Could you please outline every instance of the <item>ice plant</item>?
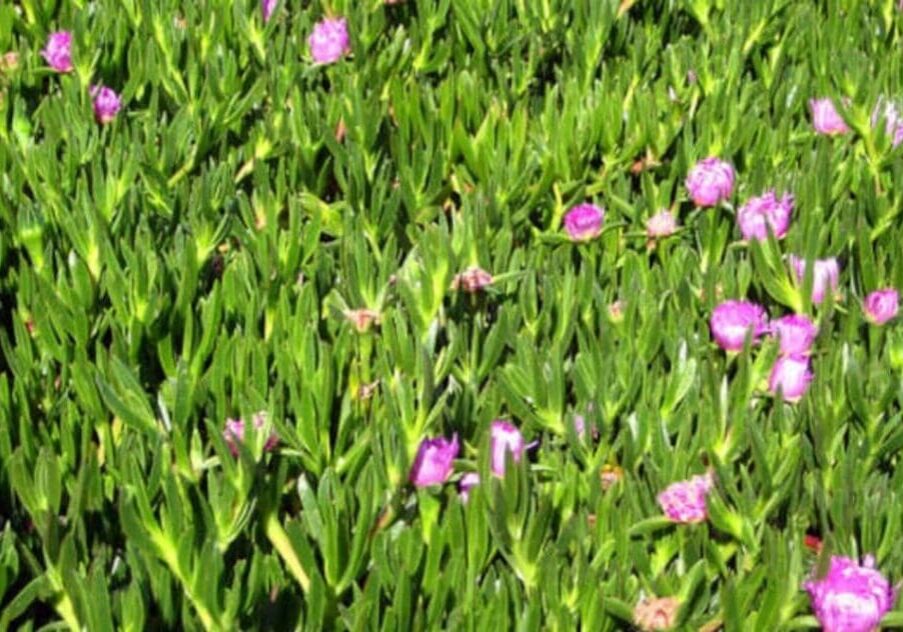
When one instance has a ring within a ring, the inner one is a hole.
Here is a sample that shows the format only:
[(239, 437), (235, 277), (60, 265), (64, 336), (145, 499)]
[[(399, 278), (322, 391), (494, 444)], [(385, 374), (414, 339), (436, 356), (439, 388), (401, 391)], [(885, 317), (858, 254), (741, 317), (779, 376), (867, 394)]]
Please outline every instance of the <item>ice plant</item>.
[(469, 293), (477, 293), (492, 284), (493, 280), (493, 276), (488, 272), (477, 266), (471, 266), (464, 271), (455, 275), (452, 284), (452, 289), (457, 290), (462, 290)]
[(72, 34), (68, 31), (59, 31), (50, 34), (47, 42), (41, 54), (53, 70), (62, 73), (67, 73), (73, 70), (74, 67), (71, 58)]
[(115, 91), (110, 88), (103, 86), (91, 86), (90, 93), (93, 99), (93, 108), (96, 120), (103, 125), (113, 121), (121, 108), (121, 98)]
[(850, 129), (837, 111), (833, 101), (829, 98), (817, 98), (809, 101), (815, 131), (820, 134), (831, 135), (835, 135), (847, 133)]
[(863, 304), (863, 310), (868, 321), (876, 325), (883, 325), (892, 319), (897, 315), (899, 307), (899, 295), (897, 290), (892, 288), (877, 290), (867, 295)]
[(814, 614), (825, 632), (871, 632), (877, 630), (881, 620), (892, 607), (896, 597), (895, 592), (888, 580), (874, 566), (874, 557), (866, 555), (861, 565), (851, 558), (832, 555), (827, 573), (821, 578), (813, 578), (803, 584), (809, 594)]
[(737, 212), (737, 221), (741, 234), (745, 240), (766, 240), (769, 226), (776, 239), (782, 239), (787, 233), (794, 207), (794, 199), (792, 195), (784, 193), (779, 199), (773, 190), (759, 196), (750, 198)]
[(261, 9), (263, 18), (265, 22), (270, 19), (275, 8), (277, 4), (277, 0), (261, 0)]
[(810, 353), (811, 348), (818, 333), (818, 329), (814, 322), (805, 315), (797, 314), (792, 314), (770, 321), (770, 333), (778, 339), (780, 347), (779, 353), (783, 356), (806, 355)]
[(767, 316), (765, 310), (760, 306), (751, 302), (735, 300), (728, 300), (718, 305), (713, 311), (710, 321), (711, 334), (718, 345), (726, 351), (739, 351), (743, 349), (746, 337), (750, 332), (753, 341), (767, 331)]
[(664, 597), (660, 598), (645, 598), (638, 602), (633, 611), (633, 620), (635, 625), (644, 632), (651, 632), (671, 629), (675, 625), (680, 603), (676, 597)]
[(346, 310), (344, 313), (345, 317), (354, 327), (358, 333), (366, 333), (375, 324), (379, 324), (381, 315), (378, 311), (367, 308), (358, 308), (360, 309)]
[(669, 236), (675, 232), (678, 228), (677, 220), (669, 210), (664, 209), (649, 218), (646, 222), (646, 236), (651, 239), (661, 238)]
[(468, 472), (459, 481), (458, 486), (459, 496), (462, 502), (466, 503), (469, 499), (469, 493), (471, 489), (480, 483), (480, 478), (478, 473), (474, 472)]
[(785, 401), (792, 403), (801, 399), (808, 389), (813, 377), (810, 367), (809, 357), (797, 355), (795, 356), (785, 356), (778, 358), (773, 366), (769, 379), (769, 391), (776, 396), (779, 391)]
[(520, 462), (526, 446), (523, 435), (517, 427), (505, 420), (496, 420), (491, 423), (490, 434), (491, 470), (497, 476), (504, 476), (506, 467), (506, 454), (510, 452), (514, 462)]
[(421, 442), (409, 475), (410, 482), (419, 487), (441, 484), (447, 481), (453, 470), (453, 462), (459, 451), (459, 444), (457, 434), (454, 434), (451, 440), (441, 437), (431, 439), (425, 438)]
[(565, 230), (572, 241), (579, 242), (588, 241), (595, 238), (601, 233), (604, 219), (605, 211), (604, 207), (584, 203), (573, 207), (564, 216), (564, 224)]
[(733, 192), (735, 177), (734, 169), (730, 164), (716, 157), (709, 157), (700, 161), (690, 170), (685, 183), (691, 198), (698, 207), (710, 207), (730, 198)]
[[(812, 292), (811, 298), (813, 303), (818, 304), (822, 303), (826, 296), (828, 291), (836, 292), (839, 282), (839, 264), (835, 258), (814, 260)], [(799, 285), (803, 284), (807, 267), (805, 260), (790, 254), (789, 261), (795, 277)]]
[(688, 480), (673, 483), (667, 487), (658, 495), (657, 500), (666, 516), (674, 522), (687, 524), (704, 522), (708, 517), (706, 500), (713, 483), (712, 474), (708, 474), (694, 476)]
[(316, 24), (308, 40), (309, 47), (314, 61), (320, 64), (329, 64), (337, 61), (350, 52), (350, 41), (346, 18), (325, 18)]
[(871, 123), (872, 127), (877, 127), (882, 117), (884, 121), (885, 132), (892, 140), (892, 146), (897, 147), (903, 140), (903, 119), (895, 103), (889, 99), (879, 98), (873, 111), (871, 117)]
[[(234, 419), (228, 418), (225, 423), (225, 427), (223, 432), (223, 436), (233, 456), (237, 456), (239, 452), (237, 443), (244, 442), (245, 434), (245, 422), (242, 418)], [(266, 416), (264, 412), (258, 412), (252, 416), (252, 422), (256, 431), (260, 431), (264, 428), (266, 421)], [(264, 445), (264, 451), (272, 450), (278, 443), (279, 439), (275, 433), (271, 433), (268, 437)]]

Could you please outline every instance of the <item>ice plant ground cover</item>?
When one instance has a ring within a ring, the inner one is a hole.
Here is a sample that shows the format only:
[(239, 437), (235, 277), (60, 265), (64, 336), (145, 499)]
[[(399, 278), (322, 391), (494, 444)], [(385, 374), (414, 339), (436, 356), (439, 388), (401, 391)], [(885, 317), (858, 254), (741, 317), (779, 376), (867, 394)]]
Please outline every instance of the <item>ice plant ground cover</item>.
[(896, 0), (670, 0), (144, 1), (21, 0), (0, 7), (0, 629), (159, 630), (652, 630), (865, 630), (903, 626), (897, 588), (903, 574), (903, 332), (897, 313), (903, 278), (903, 147), (898, 147), (903, 93), (903, 16)]

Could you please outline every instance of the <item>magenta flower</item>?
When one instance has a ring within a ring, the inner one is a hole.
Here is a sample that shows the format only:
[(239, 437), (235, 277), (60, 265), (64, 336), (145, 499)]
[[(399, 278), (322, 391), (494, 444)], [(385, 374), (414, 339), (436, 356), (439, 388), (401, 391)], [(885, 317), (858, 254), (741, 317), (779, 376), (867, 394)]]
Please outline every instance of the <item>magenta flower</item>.
[(453, 463), (459, 452), (459, 444), (456, 432), (450, 441), (443, 437), (432, 439), (424, 438), (420, 445), (409, 475), (409, 479), (416, 487), (423, 487), (444, 483), (452, 473)]
[(570, 209), (564, 216), (564, 225), (570, 239), (576, 242), (588, 241), (596, 237), (601, 233), (605, 212), (605, 208), (590, 204), (580, 204)]
[(768, 329), (767, 314), (761, 306), (747, 301), (729, 300), (718, 305), (713, 311), (710, 321), (710, 329), (713, 337), (718, 345), (726, 351), (742, 351), (747, 334), (751, 332), (753, 341)]
[(708, 518), (706, 499), (713, 485), (713, 480), (710, 472), (703, 475), (698, 475), (687, 480), (673, 483), (667, 487), (657, 496), (657, 500), (666, 516), (674, 522), (687, 524), (703, 522)]
[(709, 157), (697, 163), (690, 171), (686, 179), (686, 186), (692, 199), (697, 206), (704, 207), (713, 206), (727, 199), (732, 195), (735, 178), (735, 173), (733, 168), (730, 164), (715, 157)]
[(91, 86), (90, 93), (93, 99), (93, 107), (96, 120), (103, 125), (112, 122), (121, 108), (121, 100), (118, 94), (113, 90), (107, 87), (101, 86)]
[(62, 73), (67, 73), (73, 70), (74, 67), (71, 58), (72, 34), (68, 31), (59, 31), (50, 34), (44, 49), (42, 49), (41, 54), (53, 70)]
[(649, 239), (667, 237), (674, 233), (678, 228), (677, 220), (671, 212), (665, 209), (660, 211), (648, 219), (646, 223), (646, 234)]
[(897, 290), (892, 288), (887, 288), (872, 292), (865, 299), (863, 306), (864, 312), (868, 321), (876, 325), (882, 325), (892, 319), (897, 315), (899, 306), (899, 295)]
[(832, 100), (828, 98), (810, 99), (809, 104), (812, 113), (813, 123), (816, 132), (820, 134), (832, 135), (843, 134), (851, 131), (843, 119), (837, 111)]
[(897, 147), (903, 140), (903, 119), (895, 103), (889, 99), (879, 98), (873, 111), (871, 117), (871, 126), (875, 128), (883, 117), (885, 127), (885, 133), (892, 138), (892, 146)]
[(316, 24), (308, 40), (312, 56), (315, 62), (322, 64), (327, 64), (335, 62), (350, 52), (350, 41), (346, 18), (325, 18)]
[(261, 0), (261, 7), (263, 18), (266, 23), (271, 18), (272, 14), (275, 9), (277, 4), (277, 0)]
[(760, 196), (750, 198), (737, 212), (737, 222), (744, 240), (766, 240), (769, 225), (776, 239), (781, 239), (786, 235), (794, 207), (794, 199), (792, 195), (784, 194), (779, 200), (776, 196), (773, 189)]
[(520, 461), (526, 446), (523, 435), (517, 427), (505, 420), (494, 420), (491, 425), (490, 433), (491, 467), (492, 472), (497, 476), (504, 476), (506, 467), (506, 454), (510, 452), (515, 463)]
[[(233, 456), (237, 456), (239, 452), (238, 445), (239, 442), (244, 442), (245, 432), (245, 423), (243, 419), (234, 419), (228, 418), (225, 423), (225, 427), (223, 432), (223, 436)], [(252, 416), (252, 422), (256, 431), (262, 430), (266, 422), (266, 414), (263, 412), (259, 412)], [(264, 445), (264, 451), (271, 451), (278, 443), (279, 439), (275, 433), (271, 433)]]
[(461, 478), (458, 484), (459, 496), (462, 502), (465, 503), (469, 501), (469, 493), (471, 489), (480, 483), (480, 477), (478, 473), (474, 472), (469, 472)]
[(806, 581), (803, 586), (809, 593), (814, 613), (824, 632), (872, 632), (878, 629), (879, 622), (892, 607), (896, 597), (894, 590), (888, 581), (874, 566), (874, 557), (866, 555), (861, 566), (851, 558), (832, 555), (828, 571), (823, 578)]
[[(839, 282), (839, 264), (835, 258), (828, 258), (814, 261), (812, 293), (811, 297), (814, 304), (822, 303), (828, 291), (836, 292)], [(790, 254), (789, 261), (797, 281), (801, 286), (804, 281), (806, 270), (806, 263), (803, 259)]]
[(808, 356), (784, 356), (777, 359), (772, 369), (769, 380), (769, 391), (776, 396), (780, 390), (784, 400), (791, 403), (799, 401), (807, 391), (813, 378)]
[(818, 333), (818, 329), (814, 322), (805, 315), (797, 314), (792, 314), (770, 321), (770, 332), (780, 341), (780, 356), (808, 355)]

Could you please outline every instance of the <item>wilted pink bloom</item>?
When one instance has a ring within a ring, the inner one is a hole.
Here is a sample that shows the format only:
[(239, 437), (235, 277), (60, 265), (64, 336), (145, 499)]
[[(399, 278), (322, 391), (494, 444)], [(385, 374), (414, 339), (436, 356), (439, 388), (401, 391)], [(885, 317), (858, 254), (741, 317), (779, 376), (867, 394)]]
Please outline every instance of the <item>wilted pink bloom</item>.
[(443, 437), (432, 439), (424, 438), (420, 445), (409, 475), (409, 479), (416, 487), (422, 487), (444, 483), (452, 473), (453, 463), (459, 452), (458, 434), (454, 434), (451, 441)]
[(308, 40), (312, 56), (315, 62), (323, 64), (333, 63), (351, 51), (347, 24), (347, 20), (343, 18), (325, 18), (316, 24)]
[(808, 355), (818, 333), (818, 328), (812, 320), (805, 315), (797, 314), (792, 314), (771, 321), (770, 326), (771, 333), (779, 340), (780, 348), (780, 355), (784, 356), (799, 355)]
[(737, 211), (737, 222), (744, 240), (767, 240), (768, 229), (769, 225), (776, 239), (782, 239), (786, 234), (790, 224), (790, 220), (794, 207), (794, 197), (789, 194), (784, 194), (779, 200), (776, 196), (773, 189), (760, 196), (751, 198)]
[[(237, 456), (239, 452), (237, 443), (244, 441), (245, 433), (245, 423), (243, 419), (232, 419), (230, 418), (226, 420), (223, 436), (233, 456)], [(265, 413), (259, 412), (252, 416), (252, 422), (256, 431), (262, 430), (265, 425), (266, 419)], [(266, 451), (272, 450), (278, 443), (279, 439), (275, 433), (271, 433), (265, 442), (264, 449)]]
[(367, 308), (357, 308), (359, 309), (347, 310), (344, 313), (347, 320), (351, 322), (357, 332), (362, 333), (369, 331), (372, 325), (380, 323), (381, 315), (378, 311)]
[(888, 99), (880, 98), (872, 112), (871, 119), (871, 125), (875, 128), (883, 117), (885, 128), (885, 133), (892, 138), (892, 146), (897, 147), (903, 140), (903, 119), (895, 103)]
[(469, 472), (461, 478), (458, 484), (459, 496), (462, 502), (466, 503), (469, 498), (469, 491), (474, 487), (480, 483), (480, 478), (478, 473), (474, 472)]
[(41, 54), (53, 70), (62, 73), (67, 73), (73, 70), (74, 67), (71, 58), (72, 34), (68, 31), (59, 31), (50, 34), (44, 49), (42, 49)]
[(665, 597), (663, 598), (645, 598), (636, 605), (633, 612), (633, 620), (635, 625), (644, 632), (653, 632), (671, 629), (675, 625), (681, 602), (675, 597)]
[(498, 476), (504, 476), (506, 466), (506, 454), (510, 452), (514, 462), (520, 462), (525, 448), (524, 437), (518, 428), (509, 422), (502, 420), (496, 420), (491, 423), (490, 438), (491, 460), (491, 471)]
[(118, 94), (113, 90), (107, 87), (101, 86), (91, 86), (90, 93), (93, 99), (93, 108), (96, 120), (102, 124), (106, 124), (112, 122), (121, 108), (121, 100)]
[(706, 500), (713, 483), (712, 477), (709, 472), (704, 475), (698, 475), (687, 480), (673, 483), (660, 493), (657, 498), (658, 502), (666, 516), (672, 521), (680, 523), (700, 523), (708, 518)]
[(820, 98), (818, 99), (810, 99), (809, 104), (813, 119), (813, 125), (817, 133), (830, 135), (843, 134), (850, 131), (843, 119), (837, 111), (831, 98)]
[(808, 389), (814, 376), (810, 370), (809, 358), (805, 356), (784, 356), (778, 358), (773, 366), (769, 380), (769, 391), (775, 395), (780, 391), (784, 400), (792, 403), (801, 399)]
[(604, 219), (605, 211), (604, 207), (600, 207), (592, 204), (580, 204), (570, 209), (564, 216), (564, 225), (569, 237), (572, 241), (587, 241), (596, 237), (601, 233)]
[(863, 309), (868, 320), (875, 325), (882, 325), (895, 317), (898, 311), (899, 295), (896, 289), (890, 288), (871, 292), (866, 298), (863, 305)]
[[(811, 301), (816, 304), (820, 304), (825, 298), (828, 291), (836, 292), (839, 282), (839, 265), (835, 257), (826, 259), (815, 260), (814, 265)], [(806, 270), (806, 263), (803, 259), (790, 254), (789, 261), (797, 281), (801, 286), (804, 281)]]
[(269, 21), (270, 18), (277, 4), (277, 0), (261, 0), (261, 8), (264, 21)]
[(747, 301), (729, 300), (718, 305), (713, 311), (710, 321), (710, 329), (713, 337), (718, 345), (726, 351), (737, 351), (742, 350), (747, 336), (750, 332), (753, 341), (763, 333), (767, 331), (767, 314), (761, 306)]
[(690, 171), (686, 180), (686, 186), (695, 204), (701, 207), (713, 206), (727, 199), (732, 195), (735, 178), (735, 173), (733, 168), (730, 164), (715, 157), (709, 157), (697, 163)]
[(646, 236), (651, 239), (665, 237), (672, 234), (677, 230), (678, 226), (676, 219), (670, 211), (665, 209), (660, 211), (648, 219), (646, 223)]
[(477, 293), (492, 284), (493, 280), (493, 276), (488, 272), (477, 266), (472, 266), (455, 276), (452, 283), (452, 289), (457, 290), (462, 290), (469, 293)]
[(867, 555), (860, 566), (855, 560), (841, 556), (831, 556), (828, 572), (820, 579), (814, 578), (804, 583), (804, 587), (809, 593), (814, 613), (824, 632), (872, 632), (878, 629), (879, 622), (892, 607), (896, 597), (894, 590), (888, 581), (874, 566), (874, 557)]

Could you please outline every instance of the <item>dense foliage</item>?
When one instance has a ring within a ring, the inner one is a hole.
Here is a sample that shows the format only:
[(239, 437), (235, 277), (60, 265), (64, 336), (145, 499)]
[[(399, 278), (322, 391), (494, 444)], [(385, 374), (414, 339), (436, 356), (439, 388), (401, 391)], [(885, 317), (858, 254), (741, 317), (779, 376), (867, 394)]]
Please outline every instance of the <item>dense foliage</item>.
[[(177, 630), (327, 629), (620, 630), (632, 627), (743, 630), (816, 629), (847, 558), (873, 563), (892, 583), (903, 577), (903, 329), (875, 290), (903, 288), (903, 147), (896, 146), (903, 93), (903, 16), (894, 0), (445, 0), (299, 2), (295, 0), (18, 0), (0, 7), (0, 629)], [(805, 314), (818, 329), (805, 347), (787, 354), (770, 321)], [(860, 573), (883, 593), (871, 603), (879, 618), (894, 600), (876, 572)], [(903, 625), (903, 611), (891, 611), (884, 625)], [(765, 227), (759, 209), (784, 214)]]

